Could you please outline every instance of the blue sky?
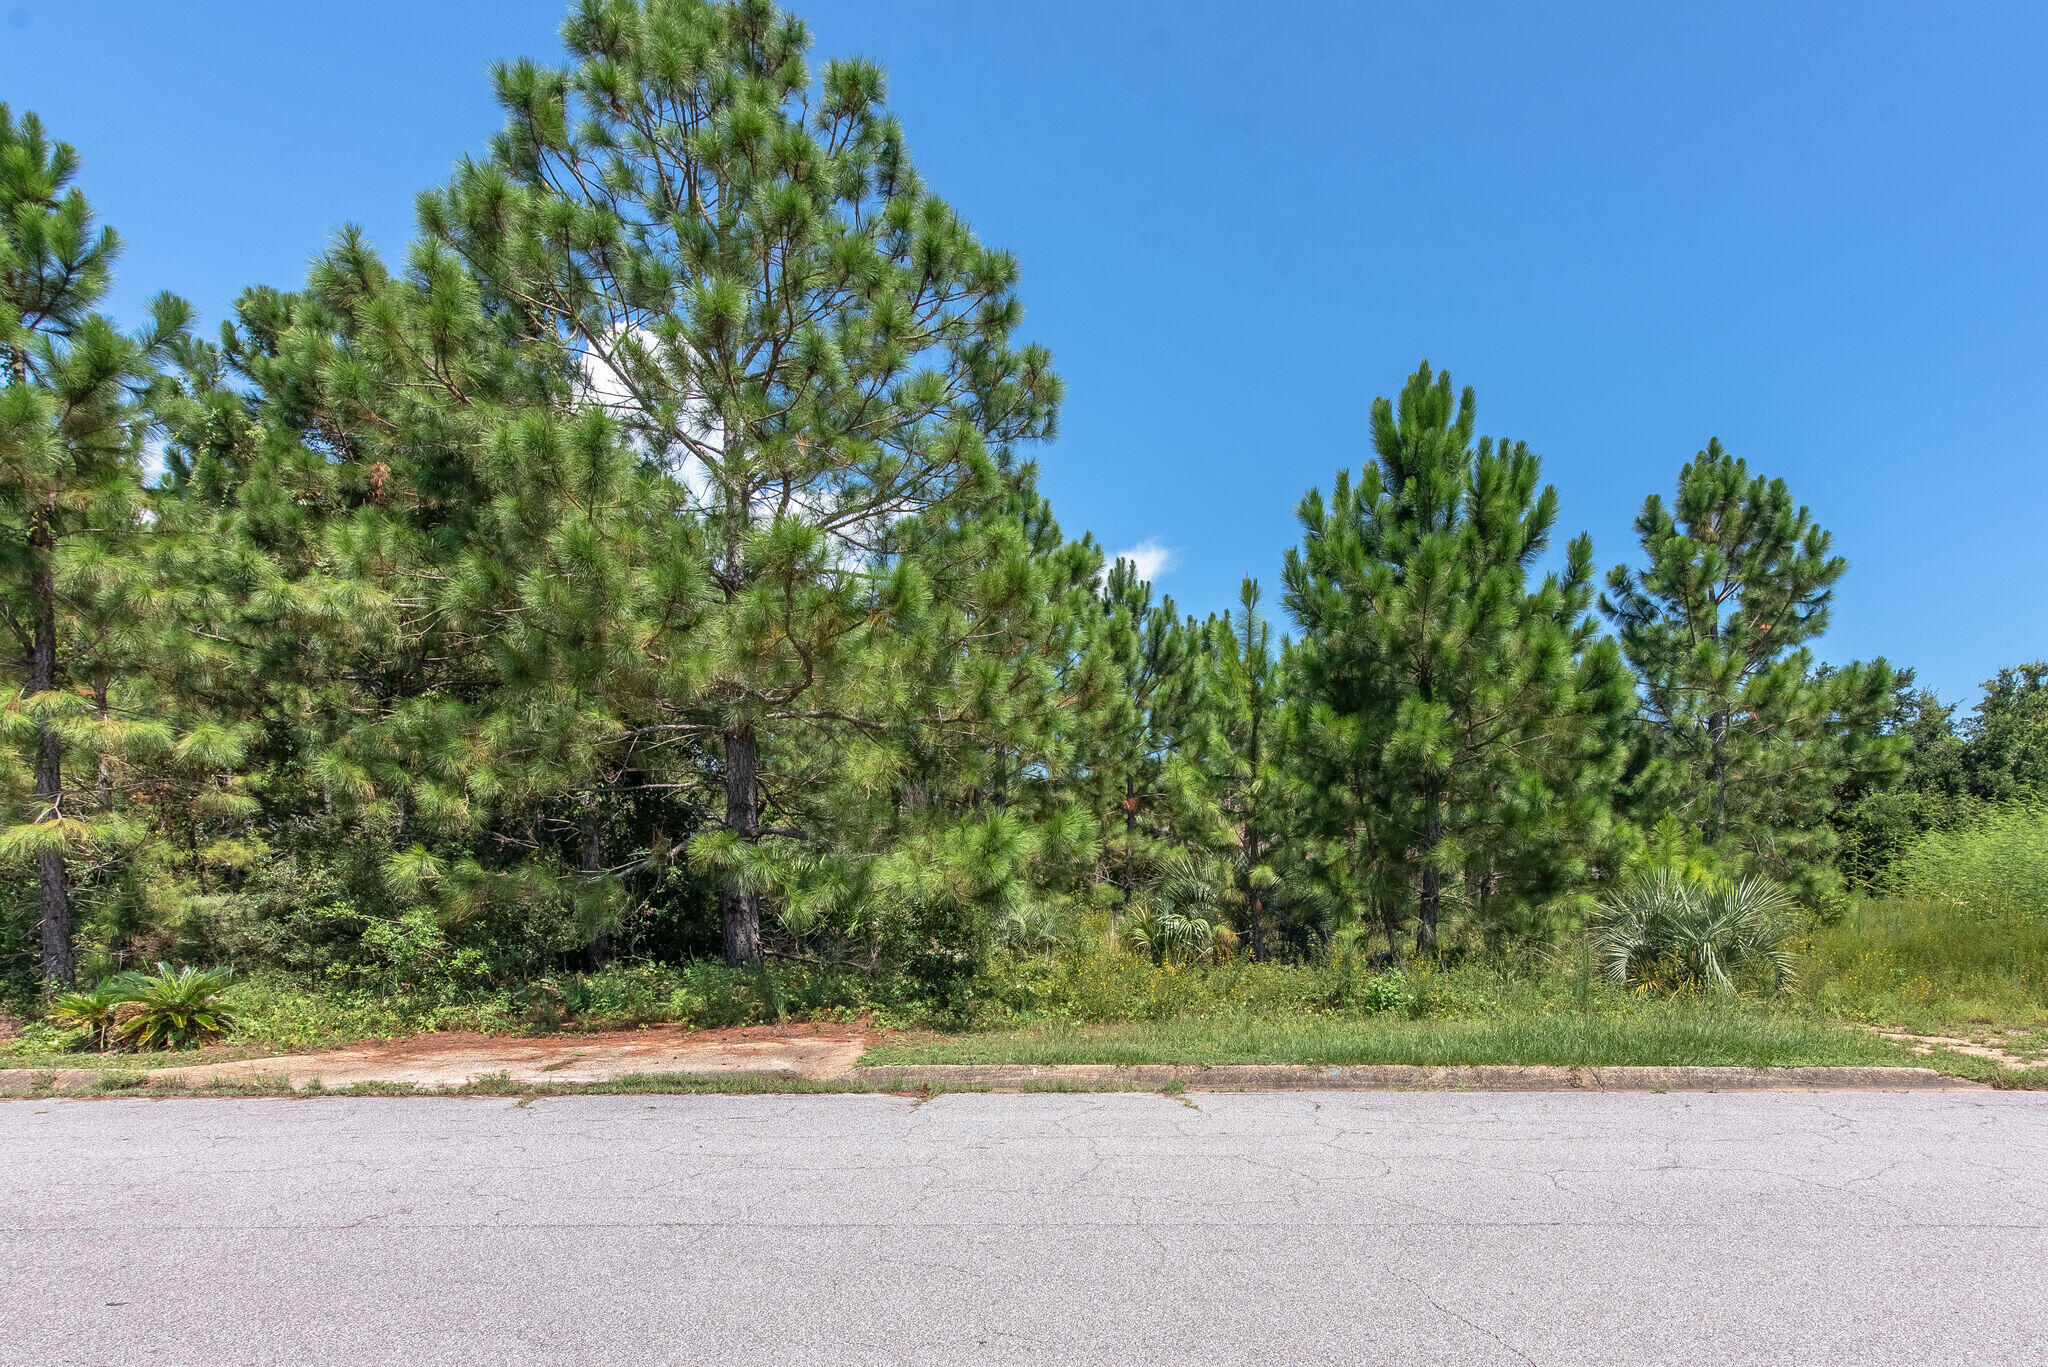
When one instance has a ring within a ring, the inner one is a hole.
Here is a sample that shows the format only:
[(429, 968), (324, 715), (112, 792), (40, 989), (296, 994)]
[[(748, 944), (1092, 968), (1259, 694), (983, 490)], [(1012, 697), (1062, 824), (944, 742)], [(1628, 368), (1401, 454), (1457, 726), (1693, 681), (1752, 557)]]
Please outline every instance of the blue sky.
[[(1274, 586), (1302, 491), (1366, 457), (1365, 409), (1425, 357), (1478, 389), (1482, 429), (1531, 442), (1563, 497), (1563, 531), (1591, 530), (1602, 564), (1633, 556), (1633, 512), (1713, 435), (1810, 504), (1852, 562), (1822, 654), (1837, 661), (1883, 654), (1960, 700), (2001, 665), (2048, 655), (2048, 591), (2039, 556), (2048, 409), (2048, 81), (2048, 7), (2030, 5), (1291, 4), (811, 0), (818, 52), (880, 59), (928, 180), (1024, 265), (1029, 333), (1050, 345), (1070, 389), (1062, 438), (1040, 456), (1061, 522), (1119, 548), (1149, 543), (1170, 553), (1157, 585), (1196, 612), (1227, 607), (1247, 571)], [(213, 323), (244, 284), (292, 285), (333, 227), (353, 219), (394, 254), (410, 230), (412, 197), (496, 127), (484, 68), (492, 57), (554, 54), (558, 0), (356, 0), (344, 5), (234, 0), (0, 0), (0, 99), (34, 110), (85, 155), (84, 186), (129, 242), (117, 308), (127, 316), (157, 288), (187, 294)]]

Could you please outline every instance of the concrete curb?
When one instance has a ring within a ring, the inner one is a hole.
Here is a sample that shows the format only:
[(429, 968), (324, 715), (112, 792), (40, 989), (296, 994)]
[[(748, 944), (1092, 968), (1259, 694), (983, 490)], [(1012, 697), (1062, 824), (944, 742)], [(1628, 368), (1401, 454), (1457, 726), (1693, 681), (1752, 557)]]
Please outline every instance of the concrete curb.
[(1238, 1091), (1713, 1092), (1955, 1092), (1992, 1090), (1989, 1085), (1918, 1067), (1641, 1067), (1342, 1065), (1244, 1065), (878, 1065), (855, 1068), (848, 1076), (886, 1090), (914, 1090), (922, 1086), (981, 1087), (1003, 1090), (1109, 1089), (1179, 1089), (1208, 1092)]
[[(687, 1069), (588, 1071), (584, 1076), (507, 1078), (512, 1089), (575, 1091), (578, 1086), (636, 1076), (685, 1078), (714, 1092), (727, 1083), (737, 1092), (765, 1083), (811, 1083), (819, 1090), (912, 1092), (922, 1090), (1256, 1092), (1301, 1091), (1598, 1092), (1633, 1093), (1692, 1092), (1984, 1092), (1992, 1086), (1919, 1067), (1638, 1067), (1342, 1065), (998, 1065), (882, 1065), (846, 1068), (825, 1076), (807, 1078), (787, 1068), (744, 1068), (702, 1072)], [(88, 1069), (0, 1070), (0, 1096), (55, 1092), (70, 1095), (165, 1095), (140, 1089), (170, 1085), (204, 1096), (209, 1085), (269, 1088), (280, 1093), (303, 1089), (304, 1082), (282, 1067), (273, 1073), (250, 1071), (232, 1078), (184, 1077), (182, 1068), (128, 1076), (112, 1089), (102, 1090), (108, 1073)], [(406, 1076), (404, 1069), (391, 1069), (385, 1077), (353, 1081), (417, 1087), (422, 1096), (459, 1088), (471, 1080)]]

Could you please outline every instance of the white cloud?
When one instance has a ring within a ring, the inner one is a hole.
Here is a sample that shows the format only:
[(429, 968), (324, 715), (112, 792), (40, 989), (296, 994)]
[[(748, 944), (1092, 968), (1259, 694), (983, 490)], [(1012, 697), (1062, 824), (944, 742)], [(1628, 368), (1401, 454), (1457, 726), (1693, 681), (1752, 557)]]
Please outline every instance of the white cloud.
[(1115, 552), (1110, 558), (1111, 563), (1119, 559), (1131, 561), (1140, 579), (1154, 581), (1175, 569), (1178, 563), (1178, 553), (1160, 542), (1156, 536), (1150, 536), (1131, 547)]
[[(578, 360), (582, 379), (581, 401), (600, 407), (626, 426), (652, 418), (628, 381), (627, 372), (656, 370), (664, 383), (683, 387), (681, 440), (670, 444), (664, 453), (666, 467), (685, 487), (699, 513), (719, 510), (719, 479), (730, 471), (713, 469), (726, 458), (726, 429), (693, 380), (697, 356), (685, 343), (679, 355), (665, 351), (651, 329), (621, 326), (604, 339), (584, 340)], [(834, 565), (846, 571), (864, 563), (891, 523), (918, 512), (924, 500), (906, 493), (856, 522), (837, 515), (832, 504), (835, 491), (830, 475), (799, 482), (793, 489), (775, 482), (773, 470), (763, 470), (750, 510), (755, 523), (764, 524), (775, 515), (787, 515), (825, 525)], [(635, 437), (636, 450), (647, 454), (645, 437)]]
[(160, 483), (168, 468), (164, 441), (160, 436), (152, 435), (144, 441), (141, 454), (142, 483), (147, 486), (154, 486)]
[[(635, 418), (647, 416), (621, 370), (630, 361), (617, 339), (629, 335), (642, 364), (658, 349), (658, 340), (649, 329), (634, 327), (629, 334), (622, 329), (607, 337), (605, 345), (584, 344), (579, 361), (585, 385), (584, 398), (607, 410), (615, 419), (628, 424)], [(713, 478), (703, 456), (686, 450), (668, 453), (668, 468), (684, 485), (701, 510), (713, 502)], [(723, 426), (692, 390), (685, 399), (684, 412), (688, 438), (703, 452), (715, 456), (724, 450)], [(644, 455), (646, 448), (635, 439)]]

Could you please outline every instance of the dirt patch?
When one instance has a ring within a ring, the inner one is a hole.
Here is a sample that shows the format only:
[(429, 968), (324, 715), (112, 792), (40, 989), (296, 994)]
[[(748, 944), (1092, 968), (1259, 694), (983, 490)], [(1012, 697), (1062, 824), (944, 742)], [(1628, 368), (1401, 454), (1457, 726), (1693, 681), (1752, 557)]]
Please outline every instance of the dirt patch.
[(450, 1032), (304, 1054), (205, 1063), (153, 1070), (148, 1080), (202, 1086), (286, 1077), (294, 1088), (316, 1082), (330, 1089), (364, 1083), (408, 1084), (423, 1088), (456, 1087), (501, 1074), (515, 1084), (607, 1082), (629, 1074), (780, 1074), (813, 1081), (838, 1077), (850, 1070), (875, 1037), (863, 1024), (822, 1024), (693, 1031), (674, 1026), (529, 1038)]
[(2006, 1068), (2025, 1069), (2040, 1066), (2042, 1061), (2037, 1050), (2032, 1057), (2010, 1051), (2017, 1045), (2000, 1036), (1993, 1035), (1981, 1039), (1921, 1034), (1867, 1027), (1875, 1035), (1908, 1048), (1917, 1055), (1928, 1055), (1939, 1049), (1993, 1061)]

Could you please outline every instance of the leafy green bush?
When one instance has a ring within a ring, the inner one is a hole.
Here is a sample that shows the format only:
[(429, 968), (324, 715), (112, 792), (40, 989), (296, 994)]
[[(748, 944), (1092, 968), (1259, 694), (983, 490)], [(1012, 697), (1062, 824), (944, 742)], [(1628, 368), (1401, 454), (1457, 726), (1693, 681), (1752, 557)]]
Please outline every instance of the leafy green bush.
[(1416, 995), (1406, 975), (1398, 968), (1392, 968), (1375, 976), (1366, 984), (1358, 1003), (1365, 1012), (1378, 1014), (1408, 1010), (1416, 1000)]
[(1927, 903), (1971, 916), (1996, 919), (2030, 918), (2048, 914), (2048, 805), (2016, 804), (1994, 810), (1977, 822), (1956, 829), (1931, 831), (1910, 847), (1894, 866), (1890, 889), (1902, 899)]
[(202, 970), (187, 966), (175, 970), (160, 962), (154, 974), (133, 973), (121, 975), (112, 982), (122, 1001), (117, 1028), (122, 1041), (140, 1049), (167, 1049), (192, 1047), (212, 1041), (227, 1033), (235, 1025), (236, 1016), (221, 1000), (233, 982), (231, 973), (223, 968)]
[(1667, 981), (1679, 986), (1734, 993), (1738, 974), (1760, 969), (1776, 990), (1793, 977), (1793, 955), (1787, 946), (1795, 931), (1792, 902), (1782, 889), (1756, 878), (1735, 882), (1702, 879), (1668, 868), (1634, 876), (1598, 907), (1590, 923), (1597, 950), (1609, 977), (1618, 982)]

